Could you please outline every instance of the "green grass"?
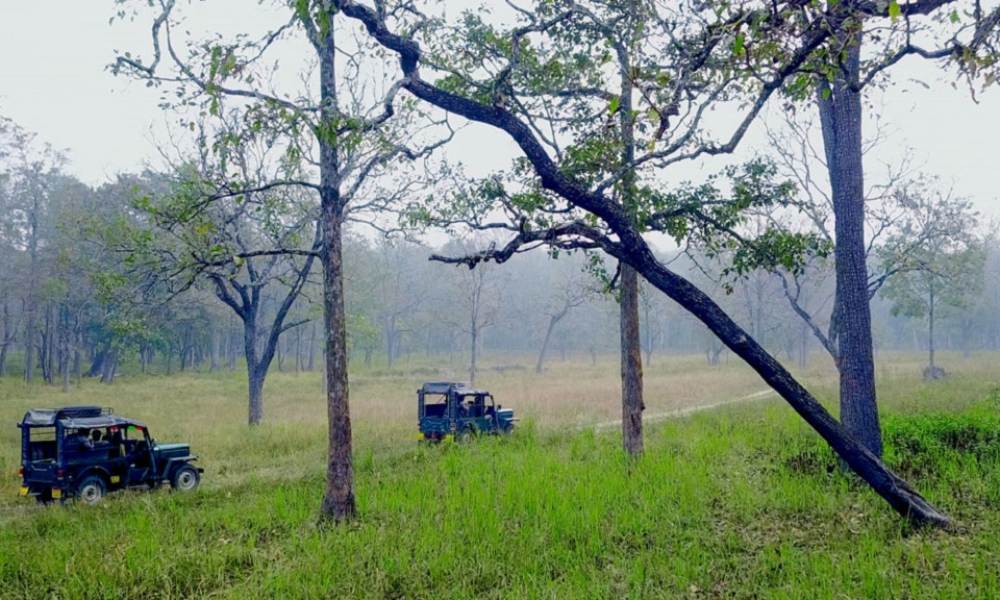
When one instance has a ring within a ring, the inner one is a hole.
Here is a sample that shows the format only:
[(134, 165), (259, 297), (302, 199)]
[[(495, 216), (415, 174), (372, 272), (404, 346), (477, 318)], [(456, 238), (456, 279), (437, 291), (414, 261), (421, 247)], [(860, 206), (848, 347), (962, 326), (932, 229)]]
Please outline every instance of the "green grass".
[[(439, 447), (416, 446), (407, 417), (382, 424), (367, 417), (358, 419), (356, 466), (360, 519), (347, 527), (319, 527), (316, 518), (322, 487), (323, 426), (303, 399), (316, 391), (307, 379), (275, 378), (270, 423), (249, 433), (239, 419), (241, 385), (233, 375), (208, 375), (123, 382), (111, 404), (142, 412), (169, 437), (193, 439), (207, 469), (204, 488), (192, 495), (134, 492), (113, 496), (99, 508), (75, 506), (37, 507), (15, 499), (16, 429), (2, 429), (3, 470), (0, 507), (0, 597), (454, 597), (774, 597), (803, 598), (1000, 597), (1000, 391), (988, 356), (948, 380), (924, 385), (906, 369), (884, 369), (880, 390), (889, 460), (929, 498), (955, 518), (958, 526), (950, 532), (915, 530), (897, 518), (880, 499), (837, 468), (835, 458), (786, 406), (775, 399), (708, 411), (648, 427), (646, 456), (633, 465), (623, 460), (615, 433), (597, 434), (535, 419), (510, 438)], [(2, 381), (0, 418), (11, 424), (25, 405), (62, 402), (57, 392)], [(365, 390), (395, 390), (409, 401), (409, 382), (361, 376), (356, 392), (359, 404), (374, 402)], [(86, 385), (73, 400), (95, 400), (108, 389)], [(198, 424), (185, 411), (207, 405), (209, 422)], [(551, 377), (574, 377), (569, 367)]]

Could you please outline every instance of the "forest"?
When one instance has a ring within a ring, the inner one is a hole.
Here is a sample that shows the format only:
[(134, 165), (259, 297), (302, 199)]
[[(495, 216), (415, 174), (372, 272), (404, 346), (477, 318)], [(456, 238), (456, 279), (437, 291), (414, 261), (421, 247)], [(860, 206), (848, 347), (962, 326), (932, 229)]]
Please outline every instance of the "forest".
[[(0, 68), (0, 413), (7, 424), (0, 432), (0, 597), (425, 597), (1000, 598), (1000, 208), (989, 163), (999, 120), (1000, 4), (981, 0), (475, 0), (268, 0), (261, 3), (112, 0), (78, 29), (103, 62), (84, 74), (108, 89), (84, 87), (62, 107), (80, 131), (48, 124), (41, 87), (75, 81), (38, 56), (40, 72)], [(429, 382), (451, 382), (480, 403), (482, 421), (461, 421), (463, 395), (432, 424), (423, 396)], [(149, 128), (145, 133), (86, 135), (88, 97)], [(940, 98), (940, 124), (906, 113), (910, 98)], [(500, 427), (501, 408), (513, 409), (513, 428)]]

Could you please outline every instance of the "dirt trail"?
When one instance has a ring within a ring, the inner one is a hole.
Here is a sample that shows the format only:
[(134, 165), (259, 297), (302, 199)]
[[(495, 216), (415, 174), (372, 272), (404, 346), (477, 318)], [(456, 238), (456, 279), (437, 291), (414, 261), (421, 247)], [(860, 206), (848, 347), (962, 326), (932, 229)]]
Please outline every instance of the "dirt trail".
[[(722, 401), (703, 405), (699, 405), (660, 413), (647, 414), (643, 416), (643, 423), (650, 423), (671, 418), (679, 417), (728, 405), (756, 400), (776, 394), (773, 389), (766, 389), (741, 397)], [(601, 430), (620, 426), (623, 421), (619, 420), (607, 421), (579, 427), (582, 429), (593, 427), (595, 429)]]

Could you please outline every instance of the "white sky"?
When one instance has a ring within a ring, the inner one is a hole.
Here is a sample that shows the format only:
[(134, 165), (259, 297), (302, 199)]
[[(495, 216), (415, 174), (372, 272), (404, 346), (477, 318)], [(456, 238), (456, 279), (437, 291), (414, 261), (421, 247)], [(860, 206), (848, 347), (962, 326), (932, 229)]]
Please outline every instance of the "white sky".
[[(139, 169), (145, 161), (155, 160), (154, 131), (161, 137), (165, 124), (173, 119), (157, 107), (158, 92), (110, 73), (105, 67), (113, 60), (115, 49), (139, 51), (149, 56), (149, 21), (107, 23), (116, 10), (112, 0), (0, 0), (0, 111), (57, 148), (69, 150), (70, 171), (94, 185), (122, 171)], [(1000, 218), (1000, 151), (1000, 91), (996, 86), (973, 103), (966, 88), (952, 89), (933, 66), (914, 60), (897, 65), (892, 76), (899, 84), (880, 99), (884, 123), (895, 133), (867, 165), (870, 171), (880, 162), (896, 160), (906, 147), (912, 148), (917, 162), (950, 183), (960, 195), (968, 196), (988, 218)], [(465, 129), (447, 151), (449, 157), (459, 159), (476, 175), (507, 164), (516, 149), (502, 134), (480, 127)], [(268, 26), (272, 23), (238, 23), (233, 20), (250, 19), (261, 6), (255, 2), (224, 0), (214, 3), (194, 2), (198, 15), (205, 15), (205, 25), (239, 29), (243, 25)], [(742, 157), (765, 148), (760, 128), (754, 128), (741, 151)], [(718, 168), (719, 163), (703, 162), (685, 167), (683, 176), (695, 179)], [(916, 78), (929, 84), (929, 88), (910, 82)], [(453, 0), (453, 7), (464, 6), (462, 0)]]

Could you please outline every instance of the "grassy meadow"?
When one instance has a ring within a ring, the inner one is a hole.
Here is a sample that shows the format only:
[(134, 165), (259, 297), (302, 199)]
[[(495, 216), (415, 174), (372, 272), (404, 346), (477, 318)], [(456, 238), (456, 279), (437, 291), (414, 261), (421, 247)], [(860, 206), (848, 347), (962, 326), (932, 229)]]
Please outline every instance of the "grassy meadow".
[[(245, 380), (236, 372), (124, 377), (109, 388), (89, 381), (65, 395), (57, 388), (0, 378), (0, 592), (0, 598), (342, 597), (409, 598), (532, 597), (1000, 598), (1000, 355), (942, 356), (951, 378), (922, 383), (920, 356), (882, 355), (878, 363), (888, 461), (958, 523), (952, 532), (913, 530), (856, 480), (840, 472), (832, 455), (785, 404), (773, 396), (655, 421), (647, 427), (647, 453), (633, 465), (623, 460), (615, 427), (593, 428), (619, 417), (616, 360), (554, 362), (543, 375), (524, 369), (486, 370), (478, 383), (523, 419), (515, 436), (428, 448), (415, 442), (415, 390), (423, 380), (456, 377), (423, 362), (351, 373), (359, 520), (345, 527), (319, 527), (316, 517), (324, 480), (325, 414), (319, 373), (272, 373), (266, 389), (264, 426), (246, 428)], [(14, 424), (28, 407), (100, 403), (148, 423), (157, 440), (191, 442), (206, 472), (198, 493), (135, 492), (113, 495), (98, 507), (42, 506), (17, 498), (19, 439)], [(647, 416), (717, 404), (765, 390), (763, 382), (736, 361), (710, 368), (702, 357), (656, 357), (646, 368)], [(834, 398), (836, 378), (822, 356), (801, 376), (825, 402)]]

